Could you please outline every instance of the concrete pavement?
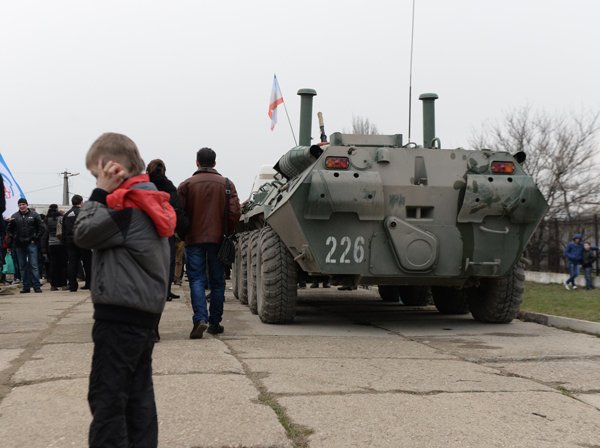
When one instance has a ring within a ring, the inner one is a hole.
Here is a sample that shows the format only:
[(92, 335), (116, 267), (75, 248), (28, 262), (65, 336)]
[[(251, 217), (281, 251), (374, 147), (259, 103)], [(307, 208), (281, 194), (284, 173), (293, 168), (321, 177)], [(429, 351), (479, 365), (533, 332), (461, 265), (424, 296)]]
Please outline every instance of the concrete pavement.
[[(161, 447), (556, 447), (600, 447), (600, 338), (519, 321), (509, 325), (487, 325), (475, 322), (468, 316), (442, 316), (430, 308), (408, 308), (380, 301), (373, 289), (343, 292), (332, 290), (301, 290), (296, 323), (285, 326), (264, 325), (227, 292), (224, 335), (190, 341), (191, 309), (185, 297), (167, 304), (161, 323), (162, 341), (155, 347), (154, 370)], [(92, 307), (86, 292), (50, 292), (45, 285), (43, 294), (0, 295), (0, 439), (2, 447), (85, 447), (90, 416), (86, 396), (91, 354)], [(175, 290), (187, 297), (187, 290)]]

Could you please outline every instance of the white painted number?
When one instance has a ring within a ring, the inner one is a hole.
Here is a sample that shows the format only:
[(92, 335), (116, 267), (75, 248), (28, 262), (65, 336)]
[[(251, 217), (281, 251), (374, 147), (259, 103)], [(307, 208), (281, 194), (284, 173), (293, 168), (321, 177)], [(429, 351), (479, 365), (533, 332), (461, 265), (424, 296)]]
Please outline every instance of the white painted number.
[(329, 246), (331, 243), (331, 248), (326, 257), (326, 263), (330, 263), (335, 264), (336, 260), (332, 258), (333, 254), (334, 253), (337, 246), (337, 242), (335, 238), (333, 236), (329, 236), (326, 241), (326, 246)]
[(339, 254), (339, 260), (336, 256), (336, 251), (338, 244), (337, 240), (333, 235), (326, 238), (326, 246), (330, 248), (325, 259), (326, 263), (334, 264), (338, 263), (345, 264), (349, 264), (353, 262), (349, 255), (352, 250), (353, 260), (356, 263), (360, 263), (364, 260), (365, 254), (365, 241), (364, 237), (360, 236), (355, 239), (354, 244), (349, 236), (345, 236), (340, 239), (340, 246), (341, 254)]
[(357, 237), (355, 242), (353, 256), (354, 254), (354, 259), (356, 263), (360, 263), (363, 261), (365, 254), (364, 246), (365, 240), (364, 242), (364, 237), (360, 236), (358, 237)]
[(345, 245), (345, 249), (342, 254), (340, 258), (340, 263), (351, 263), (351, 260), (346, 258), (347, 254), (350, 252), (351, 248), (351, 244), (352, 244), (350, 239), (347, 235), (341, 239), (341, 241), (340, 245), (344, 247)]

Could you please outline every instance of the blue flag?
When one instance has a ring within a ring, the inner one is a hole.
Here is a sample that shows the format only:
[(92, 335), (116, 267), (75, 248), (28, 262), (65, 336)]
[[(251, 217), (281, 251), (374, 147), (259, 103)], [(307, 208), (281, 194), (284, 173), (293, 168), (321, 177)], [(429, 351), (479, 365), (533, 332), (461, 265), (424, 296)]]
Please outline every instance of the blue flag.
[(8, 218), (13, 214), (18, 211), (18, 205), (17, 203), (18, 199), (25, 196), (21, 188), (12, 174), (5, 161), (2, 155), (0, 153), (0, 173), (2, 176), (4, 184), (4, 191), (6, 202), (6, 209), (3, 215), (4, 218)]

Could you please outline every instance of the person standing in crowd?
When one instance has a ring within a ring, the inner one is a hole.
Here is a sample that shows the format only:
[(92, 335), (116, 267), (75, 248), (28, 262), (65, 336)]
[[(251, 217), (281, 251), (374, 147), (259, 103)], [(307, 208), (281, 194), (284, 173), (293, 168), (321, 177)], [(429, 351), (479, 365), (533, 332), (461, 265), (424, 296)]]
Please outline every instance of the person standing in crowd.
[(48, 256), (49, 265), (48, 274), (51, 286), (51, 291), (56, 291), (60, 289), (66, 289), (67, 256), (66, 251), (61, 239), (62, 235), (61, 226), (62, 228), (62, 214), (59, 210), (57, 204), (51, 204), (46, 214), (45, 223), (46, 230), (42, 239), (42, 249)]
[(176, 234), (176, 243), (175, 268), (174, 279), (173, 283), (176, 285), (181, 286), (184, 272), (184, 264), (185, 242), (181, 239), (181, 235)]
[[(181, 183), (178, 188), (178, 194), (181, 206), (184, 210), (190, 222), (190, 226), (185, 238), (186, 247), (185, 251), (187, 272), (190, 285), (191, 299), (193, 310), (193, 327), (190, 335), (191, 339), (201, 339), (205, 330), (212, 334), (222, 333), (225, 329), (221, 324), (223, 312), (225, 281), (225, 267), (217, 256), (223, 238), (225, 226), (224, 219), (224, 209), (228, 206), (228, 229), (233, 230), (241, 214), (238, 196), (233, 182), (229, 181), (215, 170), (216, 154), (212, 149), (204, 147), (198, 150), (196, 157), (197, 170), (192, 176)], [(211, 289), (210, 314), (207, 309), (205, 289), (208, 283)], [(226, 203), (226, 183), (229, 183), (230, 201)], [(207, 263), (209, 273), (207, 278)]]
[(8, 229), (9, 237), (12, 241), (8, 244), (10, 248), (14, 242), (14, 247), (17, 254), (22, 283), (21, 293), (30, 293), (32, 285), (35, 292), (42, 293), (39, 272), (39, 268), (38, 245), (43, 229), (41, 218), (35, 211), (29, 209), (27, 200), (21, 197), (18, 201), (18, 211), (13, 214), (9, 220)]
[[(166, 176), (166, 167), (164, 163), (161, 159), (154, 159), (147, 166), (146, 171), (149, 176), (151, 182), (155, 185), (158, 190), (169, 194), (169, 202), (175, 211), (177, 216), (180, 217), (180, 212), (179, 201), (177, 195), (177, 190), (173, 183)], [(173, 281), (175, 272), (176, 240), (175, 234), (169, 238), (170, 254), (169, 287), (167, 297), (167, 301), (180, 298), (180, 296), (172, 293), (171, 288)]]
[(155, 337), (154, 331), (165, 305), (169, 268), (169, 247), (167, 239), (174, 233), (176, 215), (169, 202), (168, 194), (158, 191), (144, 172), (145, 165), (134, 142), (123, 134), (106, 133), (102, 135), (93, 143), (86, 156), (86, 166), (97, 180), (96, 187), (78, 215), (74, 230), (74, 243), (86, 249), (94, 249), (92, 266), (94, 270), (91, 295), (94, 306), (94, 323), (92, 334), (94, 345), (88, 395), (88, 399), (93, 417), (89, 433), (89, 446), (93, 448), (108, 447), (140, 447), (153, 448), (158, 446), (158, 424), (152, 377), (152, 355)]
[(599, 247), (592, 247), (589, 241), (585, 241), (582, 254), (582, 266), (584, 270), (585, 282), (585, 289), (588, 290), (594, 289), (593, 276), (593, 265), (596, 261), (598, 257), (597, 252)]
[(68, 262), (67, 263), (67, 274), (70, 292), (76, 292), (78, 289), (78, 275), (83, 262), (84, 277), (85, 281), (82, 289), (90, 289), (92, 273), (91, 269), (92, 255), (90, 250), (84, 249), (77, 246), (74, 241), (74, 228), (77, 217), (80, 212), (83, 202), (83, 197), (77, 194), (71, 198), (72, 206), (64, 215), (62, 221), (62, 238), (66, 249)]
[(569, 274), (569, 278), (565, 280), (564, 285), (567, 290), (572, 289), (577, 289), (575, 282), (576, 277), (579, 275), (579, 267), (582, 262), (583, 247), (582, 240), (582, 236), (579, 232), (573, 235), (573, 239), (566, 247), (564, 251), (564, 255), (567, 259)]

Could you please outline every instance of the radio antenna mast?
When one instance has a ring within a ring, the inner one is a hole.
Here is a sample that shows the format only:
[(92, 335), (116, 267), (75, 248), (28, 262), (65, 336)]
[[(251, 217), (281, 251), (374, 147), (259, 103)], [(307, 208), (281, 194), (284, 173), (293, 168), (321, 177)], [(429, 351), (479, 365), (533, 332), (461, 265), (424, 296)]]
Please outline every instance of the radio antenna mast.
[(408, 142), (411, 142), (411, 133), (412, 111), (412, 85), (413, 63), (414, 34), (415, 12), (415, 4), (416, 0), (413, 0), (412, 5), (412, 16), (411, 35), (410, 54), (410, 58), (409, 71), (410, 69), (409, 78), (409, 84), (408, 119)]

